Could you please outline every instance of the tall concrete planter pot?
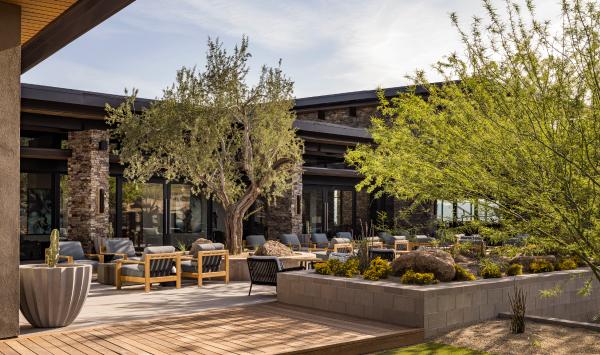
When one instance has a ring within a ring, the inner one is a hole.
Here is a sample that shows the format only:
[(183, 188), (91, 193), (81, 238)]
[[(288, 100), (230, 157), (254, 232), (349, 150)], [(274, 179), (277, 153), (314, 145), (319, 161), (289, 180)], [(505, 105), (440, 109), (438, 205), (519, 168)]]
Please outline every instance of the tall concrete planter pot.
[(44, 263), (35, 265), (24, 265), (20, 267), (20, 308), (23, 315), (34, 327), (43, 328), (63, 327), (72, 323), (80, 312), (89, 292), (92, 276), (92, 266), (73, 264), (50, 267)]

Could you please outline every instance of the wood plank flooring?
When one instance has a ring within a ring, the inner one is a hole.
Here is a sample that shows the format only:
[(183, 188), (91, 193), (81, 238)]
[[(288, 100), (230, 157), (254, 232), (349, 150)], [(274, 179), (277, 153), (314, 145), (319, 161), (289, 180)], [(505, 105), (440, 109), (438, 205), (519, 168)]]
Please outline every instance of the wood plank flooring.
[(325, 312), (284, 305), (275, 302), (252, 306), (238, 307), (210, 310), (185, 316), (177, 316), (131, 321), (74, 330), (48, 332), (38, 335), (33, 334), (0, 341), (0, 354), (87, 354), (92, 355), (107, 354), (154, 354), (159, 355), (179, 353), (190, 354), (359, 354), (423, 342), (423, 330), (381, 323)]

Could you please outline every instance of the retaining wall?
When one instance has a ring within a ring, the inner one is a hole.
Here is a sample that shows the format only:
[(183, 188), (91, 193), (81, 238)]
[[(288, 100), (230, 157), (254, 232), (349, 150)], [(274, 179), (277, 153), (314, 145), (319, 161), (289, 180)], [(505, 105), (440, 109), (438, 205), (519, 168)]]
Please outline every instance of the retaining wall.
[[(398, 278), (374, 282), (356, 278), (351, 279), (317, 274), (313, 270), (282, 273), (278, 275), (278, 300), (283, 303), (324, 310), (406, 326), (424, 328), (426, 338), (431, 338), (457, 328), (495, 318), (502, 312), (510, 312), (509, 299), (515, 283), (527, 293), (527, 314), (581, 321), (589, 321), (591, 317), (600, 311), (600, 284), (594, 279), (592, 293), (588, 296), (582, 296), (577, 293), (592, 276), (590, 269), (573, 270), (538, 274), (529, 274), (512, 277), (461, 282), (441, 283), (436, 285), (424, 286), (401, 285)], [(558, 285), (562, 289), (555, 297), (540, 297), (540, 290), (551, 289)]]

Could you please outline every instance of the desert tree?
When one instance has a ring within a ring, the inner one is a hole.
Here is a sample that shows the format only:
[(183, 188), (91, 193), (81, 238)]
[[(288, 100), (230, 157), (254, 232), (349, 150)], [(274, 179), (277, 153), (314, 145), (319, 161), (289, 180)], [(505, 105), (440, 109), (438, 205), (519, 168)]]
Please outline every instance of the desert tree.
[(117, 152), (125, 167), (124, 176), (133, 182), (144, 182), (153, 176), (160, 176), (169, 181), (184, 181), (192, 186), (195, 192), (212, 196), (224, 208), (227, 246), (232, 253), (241, 253), (243, 219), (258, 197), (271, 202), (288, 191), (297, 178), (302, 162), (303, 146), (293, 127), (294, 114), (293, 83), (282, 71), (281, 66), (273, 67), (263, 66), (256, 84), (252, 85), (248, 82), (249, 65), (248, 39), (244, 39), (230, 54), (219, 40), (209, 40), (204, 71), (184, 67), (177, 72), (175, 83), (163, 91), (162, 96), (145, 109), (135, 110), (136, 91), (129, 95), (124, 103), (115, 108), (107, 106), (107, 118), (114, 137), (121, 142)]
[(443, 83), (430, 83), (422, 71), (412, 76), (415, 88), (425, 89), (426, 95), (417, 95), (415, 89), (387, 100), (380, 92), (380, 116), (373, 119), (371, 131), (377, 146), (362, 145), (347, 154), (347, 160), (365, 177), (360, 186), (419, 202), (437, 199), (477, 201), (482, 207), (492, 209), (502, 216), (502, 223), (509, 228), (530, 233), (538, 244), (576, 256), (591, 268), (596, 278), (600, 278), (600, 189), (600, 10), (596, 2), (563, 0), (561, 22), (538, 21), (533, 1), (526, 1), (524, 8), (512, 1), (506, 1), (502, 11), (495, 8), (491, 1), (483, 1), (487, 16), (475, 19), (470, 27), (461, 26), (455, 14), (450, 17), (462, 39), (463, 50), (449, 55), (433, 66), (444, 79)]

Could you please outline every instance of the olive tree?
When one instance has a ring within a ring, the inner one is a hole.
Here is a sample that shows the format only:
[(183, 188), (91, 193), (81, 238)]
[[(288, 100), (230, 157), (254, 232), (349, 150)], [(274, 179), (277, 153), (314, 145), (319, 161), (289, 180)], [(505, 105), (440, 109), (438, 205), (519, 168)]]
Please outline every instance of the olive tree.
[(506, 11), (500, 12), (488, 1), (482, 1), (488, 15), (484, 19), (475, 18), (470, 29), (461, 28), (455, 14), (451, 17), (462, 39), (464, 51), (450, 55), (433, 66), (445, 79), (442, 84), (432, 84), (419, 72), (413, 77), (415, 86), (421, 86), (428, 94), (421, 97), (413, 90), (388, 100), (380, 94), (380, 118), (374, 118), (371, 132), (377, 146), (362, 145), (347, 155), (347, 160), (365, 176), (360, 187), (379, 189), (396, 197), (424, 201), (436, 199), (473, 200), (501, 214), (503, 224), (530, 234), (541, 244), (576, 256), (591, 267), (596, 277), (600, 280), (600, 271), (596, 263), (600, 261), (600, 10), (596, 2), (566, 1), (562, 1), (562, 20), (556, 25), (537, 19), (533, 2), (528, 0), (524, 9), (511, 1), (506, 2)]
[(248, 42), (246, 37), (230, 54), (218, 40), (209, 40), (204, 71), (184, 67), (178, 71), (173, 85), (163, 91), (162, 97), (143, 110), (135, 110), (136, 90), (117, 108), (106, 106), (108, 121), (113, 127), (112, 134), (121, 142), (117, 153), (125, 167), (124, 177), (137, 182), (143, 182), (154, 176), (160, 176), (169, 181), (184, 181), (192, 185), (195, 192), (201, 192), (213, 197), (221, 204), (225, 212), (225, 223), (228, 249), (233, 253), (241, 253), (243, 219), (258, 197), (270, 201), (288, 191), (297, 175), (302, 162), (303, 146), (293, 127), (293, 82), (282, 72), (281, 67), (263, 67), (256, 85), (248, 84)]

